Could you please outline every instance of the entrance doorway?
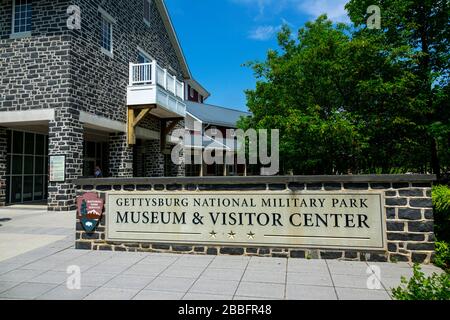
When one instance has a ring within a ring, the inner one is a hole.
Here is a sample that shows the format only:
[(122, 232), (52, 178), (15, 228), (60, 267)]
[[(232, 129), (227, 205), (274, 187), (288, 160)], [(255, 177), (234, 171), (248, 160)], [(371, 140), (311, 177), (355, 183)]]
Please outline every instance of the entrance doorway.
[(6, 182), (6, 204), (15, 204), (35, 202), (41, 202), (47, 199), (48, 171), (48, 136), (43, 134), (14, 130), (7, 130), (7, 159)]
[(98, 165), (102, 171), (103, 177), (108, 177), (108, 166), (109, 144), (106, 142), (84, 141), (84, 145), (83, 149), (84, 153), (83, 160), (83, 177), (94, 177), (95, 169)]

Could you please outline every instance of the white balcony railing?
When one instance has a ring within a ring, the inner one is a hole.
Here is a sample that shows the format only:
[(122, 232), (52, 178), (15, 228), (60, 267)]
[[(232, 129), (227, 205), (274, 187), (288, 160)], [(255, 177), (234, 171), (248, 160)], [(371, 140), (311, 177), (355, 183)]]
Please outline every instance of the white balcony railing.
[(174, 76), (170, 74), (167, 70), (159, 66), (156, 61), (150, 63), (136, 64), (130, 64), (130, 77), (129, 84), (130, 86), (149, 85), (157, 85), (174, 95), (176, 97), (184, 101), (184, 82), (180, 81)]

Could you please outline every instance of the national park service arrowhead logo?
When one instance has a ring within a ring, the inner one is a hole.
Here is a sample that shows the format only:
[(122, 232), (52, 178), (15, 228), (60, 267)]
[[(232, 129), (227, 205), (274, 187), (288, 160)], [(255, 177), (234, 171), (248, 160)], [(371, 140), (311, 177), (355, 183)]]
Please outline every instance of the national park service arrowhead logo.
[(98, 225), (101, 220), (104, 206), (104, 200), (98, 197), (96, 193), (86, 193), (82, 196), (77, 198), (77, 214), (81, 224), (84, 230), (89, 233), (94, 232)]

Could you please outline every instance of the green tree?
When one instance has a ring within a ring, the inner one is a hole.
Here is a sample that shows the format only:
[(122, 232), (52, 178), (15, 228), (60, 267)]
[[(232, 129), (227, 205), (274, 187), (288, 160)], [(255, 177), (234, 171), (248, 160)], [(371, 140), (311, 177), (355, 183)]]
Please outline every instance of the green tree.
[[(280, 148), (281, 158), (285, 171), (292, 168), (296, 173), (311, 174), (326, 174), (356, 172), (369, 168), (381, 167), (386, 170), (395, 165), (392, 155), (400, 154), (398, 146), (403, 144), (392, 136), (414, 141), (406, 135), (410, 132), (409, 105), (400, 102), (413, 91), (408, 81), (413, 75), (402, 66), (393, 64), (379, 49), (379, 37), (353, 37), (351, 28), (342, 24), (336, 26), (324, 16), (320, 16), (315, 22), (309, 22), (298, 33), (297, 40), (294, 40), (290, 29), (285, 26), (278, 36), (281, 52), (269, 51), (266, 62), (250, 63), (258, 79), (256, 89), (247, 91), (248, 106), (254, 117), (241, 122), (242, 128), (280, 128)], [(397, 163), (405, 163), (402, 158)]]
[[(324, 16), (305, 24), (295, 37), (286, 25), (278, 35), (279, 50), (269, 50), (266, 61), (249, 63), (257, 77), (256, 89), (247, 91), (248, 106), (253, 116), (240, 122), (240, 128), (264, 128), (280, 130), (280, 154), (284, 172), (291, 169), (300, 174), (324, 174), (352, 172), (359, 173), (428, 172), (431, 165), (437, 173), (440, 161), (449, 164), (449, 122), (448, 49), (448, 42), (442, 36), (448, 26), (442, 24), (444, 13), (439, 14), (435, 11), (448, 11), (442, 3), (442, 8), (431, 12), (437, 16), (434, 28), (443, 41), (428, 46), (433, 56), (427, 64), (417, 41), (406, 41), (411, 32), (407, 13), (401, 5), (402, 1), (378, 1), (390, 9), (382, 9), (382, 30), (369, 30), (364, 24), (368, 17), (366, 10), (373, 1), (352, 0), (347, 6), (354, 25), (334, 24)], [(386, 27), (390, 16), (391, 21), (393, 31)], [(395, 29), (395, 24), (408, 32)]]
[(281, 162), (285, 172), (290, 169), (304, 173), (321, 174), (346, 171), (351, 167), (356, 155), (364, 148), (364, 139), (359, 136), (357, 126), (343, 106), (349, 94), (346, 90), (348, 80), (341, 75), (347, 62), (344, 51), (350, 42), (350, 37), (346, 34), (347, 30), (344, 24), (335, 29), (332, 23), (323, 16), (313, 23), (308, 23), (298, 34), (299, 42), (294, 41), (290, 30), (285, 26), (278, 36), (282, 53), (269, 51), (267, 61), (250, 63), (258, 79), (256, 90), (247, 92), (249, 110), (254, 114), (252, 118), (243, 120), (240, 124), (242, 128), (272, 128), (280, 130), (280, 144)]
[[(410, 111), (415, 117), (411, 117), (418, 140), (425, 144), (433, 172), (439, 175), (442, 160), (448, 164), (449, 153), (450, 127), (449, 121), (450, 115), (449, 111), (450, 43), (450, 5), (448, 0), (350, 0), (346, 6), (352, 21), (359, 30), (358, 36), (370, 37), (375, 35), (379, 38), (384, 50), (388, 56), (394, 57), (400, 49), (404, 48), (409, 54), (403, 56), (400, 62), (414, 74), (414, 79), (410, 79), (410, 84), (414, 85), (414, 93)], [(366, 26), (369, 16), (366, 9), (371, 5), (378, 5), (381, 10), (381, 30), (367, 30)]]

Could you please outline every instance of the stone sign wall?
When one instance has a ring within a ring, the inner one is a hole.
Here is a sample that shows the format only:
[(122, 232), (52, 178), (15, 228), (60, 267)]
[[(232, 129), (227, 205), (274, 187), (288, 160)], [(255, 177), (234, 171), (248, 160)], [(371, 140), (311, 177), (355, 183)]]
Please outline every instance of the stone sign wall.
[(79, 196), (88, 193), (95, 193), (105, 200), (105, 212), (96, 230), (88, 234), (77, 219), (76, 249), (127, 251), (168, 252), (202, 254), (249, 255), (302, 258), (343, 259), (348, 260), (430, 262), (434, 252), (433, 214), (431, 196), (433, 176), (413, 175), (378, 175), (374, 176), (330, 176), (246, 177), (107, 179), (87, 179), (77, 181)]

